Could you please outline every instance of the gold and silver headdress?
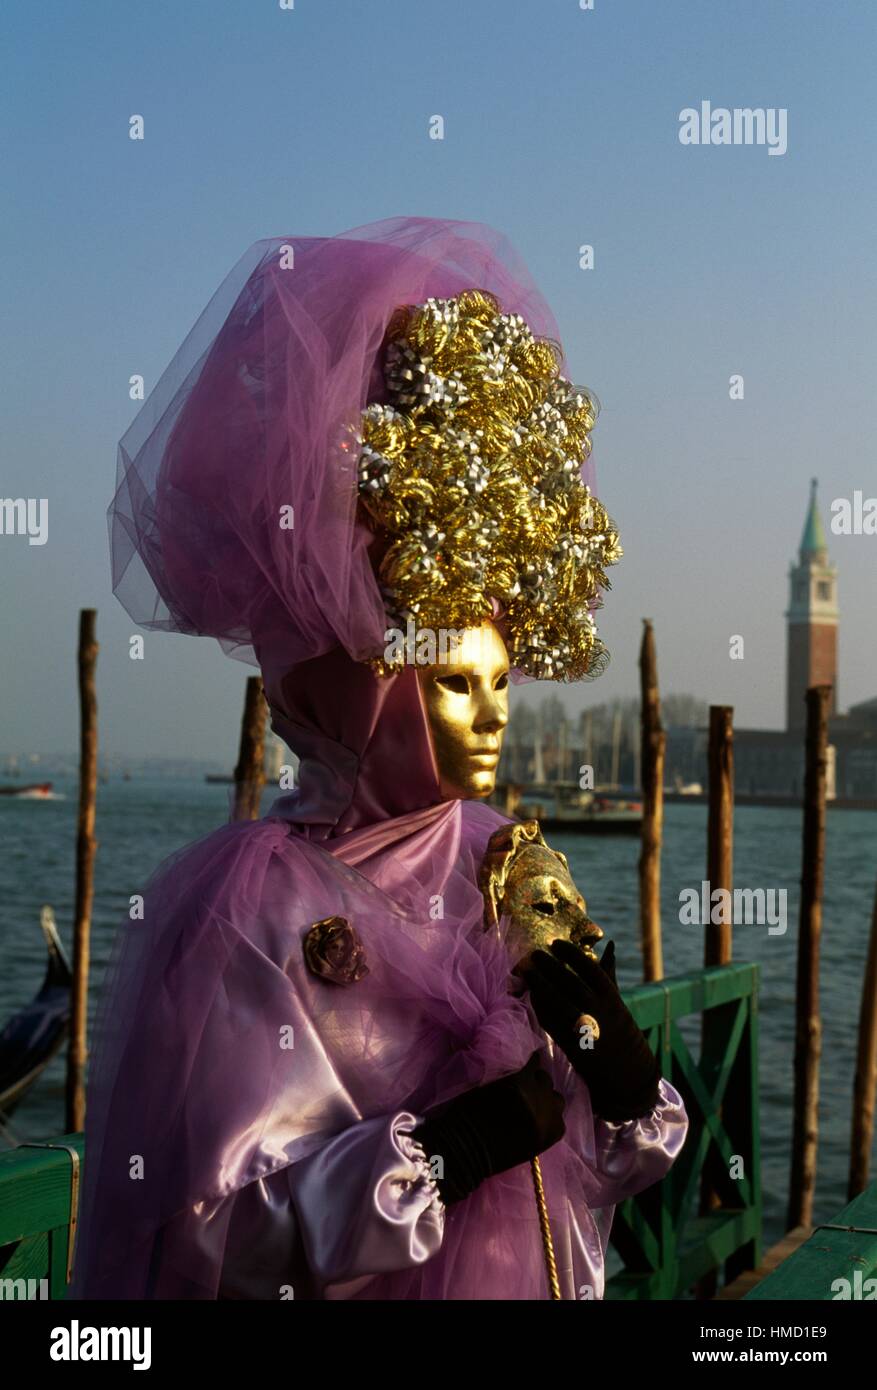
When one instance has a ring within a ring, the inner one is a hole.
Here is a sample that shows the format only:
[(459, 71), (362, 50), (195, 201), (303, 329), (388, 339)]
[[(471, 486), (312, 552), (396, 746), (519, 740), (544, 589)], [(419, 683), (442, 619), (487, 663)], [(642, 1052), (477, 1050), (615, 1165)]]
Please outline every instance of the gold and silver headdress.
[(598, 675), (609, 659), (592, 619), (602, 589), (610, 587), (604, 570), (622, 555), (617, 529), (581, 477), (599, 407), (593, 395), (560, 376), (561, 349), (553, 341), (535, 337), (519, 314), (505, 314), (492, 294), (472, 289), (450, 299), (434, 299), (397, 311), (386, 334), (384, 368), (387, 403), (367, 405), (359, 424), (359, 496), (371, 520), (387, 539), (378, 574), (390, 624), (438, 631), (476, 626), (500, 608), (511, 664), (533, 678), (572, 680)]

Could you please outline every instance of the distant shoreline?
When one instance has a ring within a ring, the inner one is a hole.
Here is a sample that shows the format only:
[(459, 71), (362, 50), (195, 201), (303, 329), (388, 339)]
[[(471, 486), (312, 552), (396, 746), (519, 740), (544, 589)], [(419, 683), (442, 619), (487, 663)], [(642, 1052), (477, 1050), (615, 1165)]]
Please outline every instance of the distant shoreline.
[[(751, 795), (735, 790), (734, 799), (735, 806), (755, 806), (773, 808), (801, 808), (801, 795), (769, 795), (759, 794)], [(877, 798), (859, 798), (837, 797), (826, 801), (826, 809), (857, 810), (877, 810)], [(708, 805), (708, 797), (707, 793), (693, 794), (674, 792), (664, 792), (664, 802), (670, 804), (691, 804)]]

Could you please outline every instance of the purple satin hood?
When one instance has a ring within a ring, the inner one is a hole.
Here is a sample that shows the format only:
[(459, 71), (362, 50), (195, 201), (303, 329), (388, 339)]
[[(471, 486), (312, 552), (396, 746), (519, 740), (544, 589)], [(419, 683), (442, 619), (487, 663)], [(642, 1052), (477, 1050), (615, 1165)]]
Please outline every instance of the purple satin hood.
[(415, 668), (408, 667), (398, 675), (379, 679), (368, 665), (354, 661), (340, 648), (290, 669), (276, 655), (281, 643), (273, 643), (263, 656), (262, 674), (274, 730), (300, 758), (296, 790), (276, 800), (270, 812), (295, 822), (309, 838), (320, 840), (438, 806), (442, 798)]

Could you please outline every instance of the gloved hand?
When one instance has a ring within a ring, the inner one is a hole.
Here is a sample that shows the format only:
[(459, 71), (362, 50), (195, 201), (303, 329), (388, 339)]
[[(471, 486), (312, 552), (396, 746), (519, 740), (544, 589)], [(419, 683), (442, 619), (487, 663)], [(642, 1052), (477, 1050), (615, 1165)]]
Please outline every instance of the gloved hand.
[[(661, 1066), (623, 1001), (615, 983), (614, 943), (609, 943), (600, 962), (592, 960), (568, 941), (558, 940), (551, 944), (551, 953), (536, 950), (516, 968), (529, 988), (531, 1004), (540, 1024), (564, 1052), (576, 1072), (588, 1085), (594, 1113), (611, 1122), (622, 1122), (647, 1115), (657, 1103)], [(582, 1015), (589, 1015), (598, 1025), (594, 1030), (583, 1023)]]
[(443, 1202), (447, 1205), (467, 1197), (484, 1179), (528, 1161), (561, 1140), (565, 1131), (562, 1096), (553, 1089), (549, 1075), (539, 1067), (540, 1052), (535, 1052), (521, 1071), (468, 1091), (448, 1103), (427, 1112), (423, 1121), (413, 1133), (413, 1138), (422, 1144), (428, 1161), (439, 1155), (443, 1160), (444, 1175), (435, 1179)]

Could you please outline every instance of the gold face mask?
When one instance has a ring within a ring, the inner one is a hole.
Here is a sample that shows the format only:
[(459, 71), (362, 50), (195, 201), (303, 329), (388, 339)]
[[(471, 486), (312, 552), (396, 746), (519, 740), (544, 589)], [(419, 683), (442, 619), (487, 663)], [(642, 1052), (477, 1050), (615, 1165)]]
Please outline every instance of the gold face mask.
[(547, 845), (535, 820), (502, 826), (492, 834), (481, 870), (480, 884), (485, 902), (485, 925), (496, 928), (502, 916), (509, 920), (507, 943), (513, 965), (533, 949), (547, 950), (554, 939), (568, 940), (594, 958), (593, 946), (605, 934), (589, 917), (585, 900), (572, 879), (565, 856)]
[(482, 626), (463, 630), (461, 639), (447, 655), (447, 660), (418, 669), (418, 678), (427, 715), (442, 796), (449, 800), (487, 797), (494, 789), (504, 730), (508, 720), (509, 663), (505, 646), (494, 624), (485, 622)]

